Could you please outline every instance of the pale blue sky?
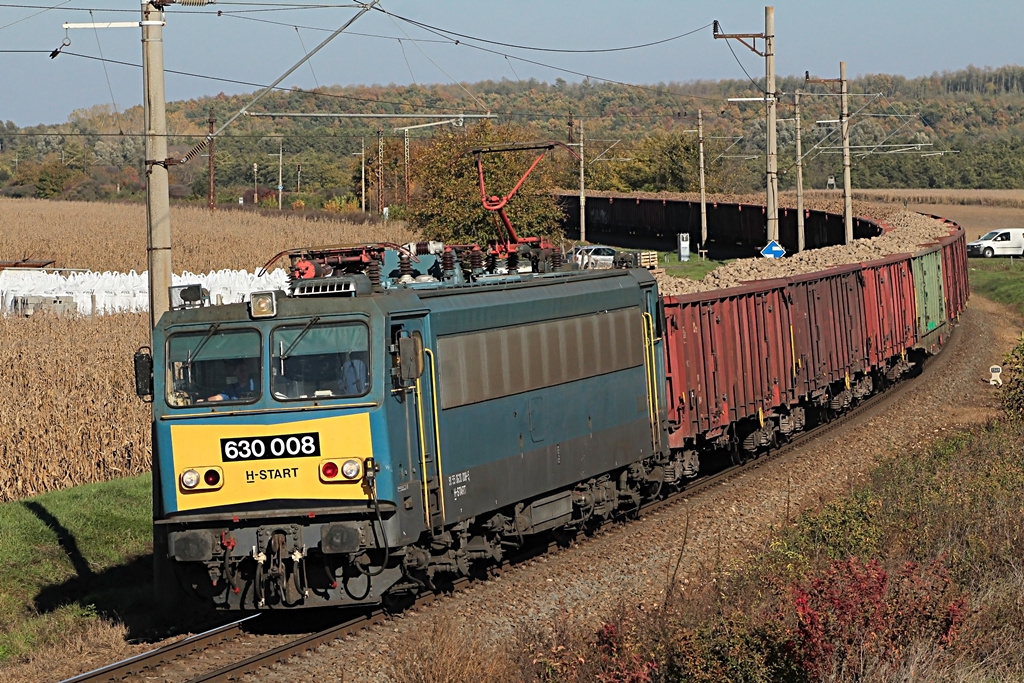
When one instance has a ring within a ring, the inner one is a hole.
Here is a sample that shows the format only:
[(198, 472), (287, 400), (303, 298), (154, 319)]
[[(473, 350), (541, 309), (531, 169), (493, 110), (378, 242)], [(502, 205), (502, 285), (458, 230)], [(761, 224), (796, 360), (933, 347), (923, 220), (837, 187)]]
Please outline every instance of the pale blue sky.
[[(1024, 2), (1020, 0), (850, 0), (842, 3), (819, 0), (777, 0), (775, 6), (777, 73), (794, 76), (808, 70), (823, 77), (837, 77), (839, 60), (846, 60), (849, 76), (883, 72), (915, 76), (967, 67), (1023, 63)], [(395, 14), (449, 30), (494, 41), (550, 48), (589, 49), (644, 43), (699, 29), (717, 18), (727, 33), (758, 33), (764, 29), (764, 1), (696, 2), (688, 0), (521, 0), (515, 3), (486, 0), (384, 0), (380, 6)], [(121, 109), (141, 102), (141, 69), (103, 63), (65, 53), (52, 61), (48, 55), (65, 37), (63, 22), (138, 21), (140, 4), (110, 0), (70, 0), (51, 10), (61, 0), (21, 0), (17, 4), (0, 0), (0, 118), (22, 126), (65, 121), (72, 110), (113, 102)], [(201, 8), (169, 6), (165, 31), (166, 69), (258, 84), (270, 83), (320, 42), (356, 11), (339, 6), (326, 9), (289, 8), (274, 12), (269, 0), (225, 2)], [(580, 80), (577, 76), (447, 42), (410, 43), (406, 38), (440, 40), (428, 31), (371, 11), (350, 30), (402, 40), (342, 34), (281, 85), (305, 87), (340, 84), (428, 83), (526, 78)], [(641, 83), (746, 77), (723, 40), (714, 40), (709, 26), (687, 37), (646, 49), (606, 54), (557, 54), (488, 46), (497, 51), (604, 78)], [(140, 64), (140, 29), (70, 30), (67, 52)], [(219, 93), (252, 92), (256, 87), (167, 74), (168, 100), (188, 99)], [(736, 55), (752, 76), (763, 75), (763, 60), (734, 43)], [(293, 0), (292, 5), (321, 3)]]

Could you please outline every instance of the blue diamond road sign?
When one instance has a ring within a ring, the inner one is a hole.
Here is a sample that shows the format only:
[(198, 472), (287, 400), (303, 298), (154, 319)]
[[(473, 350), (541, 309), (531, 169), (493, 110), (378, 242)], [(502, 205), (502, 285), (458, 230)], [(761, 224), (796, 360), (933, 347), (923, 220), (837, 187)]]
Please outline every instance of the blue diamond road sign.
[(779, 244), (776, 241), (772, 240), (760, 252), (765, 258), (776, 259), (783, 257), (788, 252)]

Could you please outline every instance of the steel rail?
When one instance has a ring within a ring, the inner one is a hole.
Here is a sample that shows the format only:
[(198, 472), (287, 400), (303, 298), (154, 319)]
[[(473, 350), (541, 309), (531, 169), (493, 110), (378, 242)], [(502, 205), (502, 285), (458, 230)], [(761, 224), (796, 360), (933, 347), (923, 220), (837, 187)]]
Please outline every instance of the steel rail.
[(154, 649), (64, 680), (62, 683), (80, 683), (102, 681), (118, 681), (130, 675), (141, 673), (152, 667), (187, 655), (197, 650), (229, 640), (243, 632), (243, 625), (264, 615), (256, 614), (235, 621)]

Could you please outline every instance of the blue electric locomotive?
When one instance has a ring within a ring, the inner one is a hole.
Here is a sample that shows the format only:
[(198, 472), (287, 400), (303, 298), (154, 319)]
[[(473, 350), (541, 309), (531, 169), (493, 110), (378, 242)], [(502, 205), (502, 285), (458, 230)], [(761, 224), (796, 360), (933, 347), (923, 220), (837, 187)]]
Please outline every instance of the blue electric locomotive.
[(164, 600), (177, 600), (180, 589), (224, 610), (367, 604), (472, 572), (479, 562), (491, 562), (532, 535), (600, 520), (657, 494), (668, 464), (660, 303), (654, 279), (644, 270), (579, 271), (562, 264), (559, 250), (535, 240), (523, 240), (504, 249), (421, 245), (365, 245), (289, 253), (294, 277), (289, 291), (255, 293), (249, 302), (209, 307), (196, 287), (176, 293), (178, 304), (155, 329), (153, 356), (137, 356), (141, 393), (153, 393), (154, 545), (158, 592)]

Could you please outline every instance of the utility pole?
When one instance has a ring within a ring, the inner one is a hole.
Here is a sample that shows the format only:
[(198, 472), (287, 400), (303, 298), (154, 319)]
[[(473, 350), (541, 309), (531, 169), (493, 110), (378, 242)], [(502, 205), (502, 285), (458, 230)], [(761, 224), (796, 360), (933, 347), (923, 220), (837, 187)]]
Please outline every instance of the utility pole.
[(805, 72), (805, 82), (810, 83), (817, 83), (829, 85), (838, 83), (840, 87), (841, 101), (841, 108), (840, 121), (843, 148), (844, 214), (844, 244), (851, 244), (853, 240), (852, 203), (852, 196), (850, 172), (850, 151), (848, 95), (848, 85), (846, 77), (846, 61), (840, 61), (840, 77), (836, 79), (811, 79), (809, 73)]
[(846, 62), (841, 60), (840, 65), (841, 107), (841, 122), (843, 149), (844, 203), (845, 244), (852, 244), (853, 240), (852, 205), (850, 151), (848, 92), (848, 84), (846, 74)]
[(777, 160), (777, 113), (774, 38), (774, 6), (767, 6), (765, 10), (765, 44), (766, 78), (767, 136), (767, 230), (769, 242), (779, 240), (778, 223), (778, 183)]
[(162, 29), (166, 19), (161, 5), (151, 0), (141, 4), (143, 53), (145, 140), (147, 200), (149, 293), (149, 304), (151, 328), (155, 327), (163, 313), (169, 310), (169, 289), (172, 283), (171, 256), (171, 233), (169, 203), (169, 187), (165, 103), (163, 48)]
[(215, 188), (215, 170), (214, 147), (214, 140), (212, 135), (214, 131), (214, 125), (216, 120), (213, 114), (213, 110), (211, 107), (208, 120), (210, 139), (208, 147), (208, 208), (211, 212), (216, 210)]
[(296, 193), (301, 195), (301, 163), (297, 163), (296, 177), (297, 179)]
[(705, 182), (704, 140), (703, 135), (702, 112), (699, 108), (698, 113), (698, 136), (699, 158), (699, 170), (701, 213), (701, 239), (700, 248), (706, 249), (705, 245), (708, 237), (707, 232), (707, 222), (706, 205)]
[[(766, 228), (768, 241), (778, 241), (778, 199), (776, 86), (774, 37), (774, 6), (765, 6), (765, 29), (763, 34), (722, 34), (717, 19), (713, 24), (713, 37), (717, 39), (735, 39), (755, 53), (765, 58), (766, 66), (766, 88), (765, 92), (766, 112)], [(759, 37), (765, 41), (765, 47), (763, 52), (756, 49), (756, 41)]]
[(254, 199), (253, 201), (254, 205), (258, 205), (258, 165), (255, 161), (253, 164), (254, 182)]
[(796, 143), (796, 165), (797, 215), (797, 253), (805, 251), (805, 237), (803, 195), (802, 153), (801, 130), (800, 99), (800, 93), (798, 90), (794, 95)]
[(580, 193), (579, 197), (580, 211), (579, 222), (580, 220), (580, 238), (581, 242), (586, 241), (586, 202), (584, 172), (585, 168), (584, 159), (584, 134), (583, 119), (581, 116), (579, 124), (580, 135), (579, 138), (579, 148), (580, 152), (579, 157), (580, 162), (579, 171), (579, 177)]

